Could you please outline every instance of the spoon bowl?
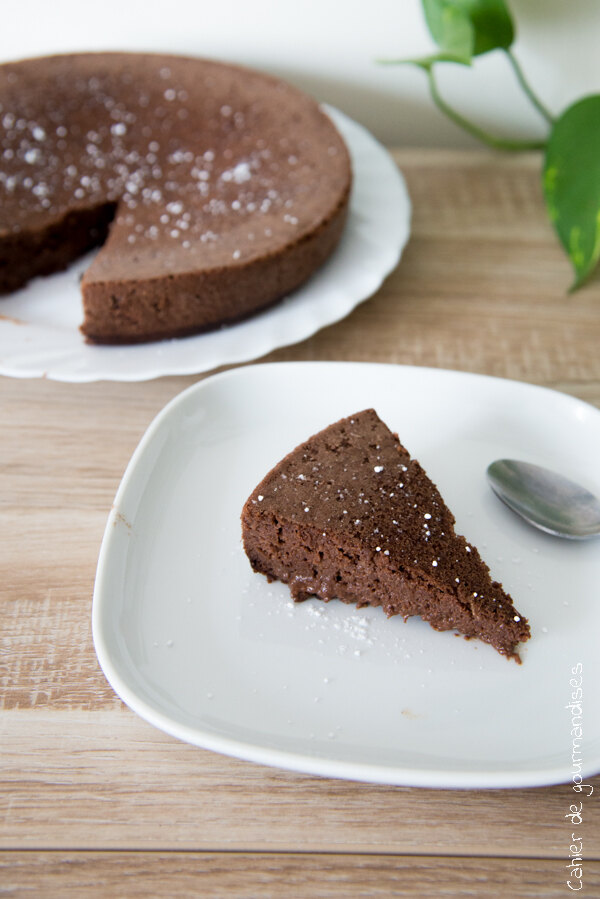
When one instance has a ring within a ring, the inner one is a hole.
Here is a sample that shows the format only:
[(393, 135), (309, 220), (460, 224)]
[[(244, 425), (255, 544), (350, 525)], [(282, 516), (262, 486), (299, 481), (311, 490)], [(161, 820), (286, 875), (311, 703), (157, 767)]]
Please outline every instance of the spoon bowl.
[(487, 469), (488, 480), (494, 492), (508, 506), (530, 524), (550, 534), (574, 540), (582, 540), (600, 536), (600, 500), (580, 485), (549, 469), (533, 464), (511, 459), (501, 459), (490, 464)]

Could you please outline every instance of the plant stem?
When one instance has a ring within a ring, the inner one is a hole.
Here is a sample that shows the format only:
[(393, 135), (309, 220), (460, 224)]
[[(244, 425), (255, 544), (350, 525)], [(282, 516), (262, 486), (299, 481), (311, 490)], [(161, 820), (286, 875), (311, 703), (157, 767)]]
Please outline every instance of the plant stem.
[(428, 67), (427, 71), (430, 90), (433, 101), (440, 110), (457, 125), (480, 141), (493, 148), (504, 151), (522, 151), (542, 149), (547, 145), (545, 140), (522, 141), (500, 138), (491, 135), (464, 117), (446, 103), (439, 93), (433, 72), (433, 67)]
[(547, 122), (551, 125), (556, 121), (553, 116), (538, 98), (527, 81), (519, 63), (509, 47), (505, 51), (519, 83), (521, 87), (533, 105)]

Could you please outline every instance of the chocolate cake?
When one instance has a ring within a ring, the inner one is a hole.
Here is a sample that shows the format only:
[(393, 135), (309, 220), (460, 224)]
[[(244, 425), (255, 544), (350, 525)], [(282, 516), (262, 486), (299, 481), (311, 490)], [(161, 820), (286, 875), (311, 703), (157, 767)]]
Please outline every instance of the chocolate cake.
[(94, 246), (103, 245), (82, 279), (84, 317), (82, 331), (91, 342), (128, 343), (191, 334), (239, 320), (275, 302), (304, 282), (330, 255), (340, 238), (347, 210), (351, 180), (349, 155), (334, 125), (311, 98), (278, 79), (251, 70), (205, 60), (154, 54), (92, 53), (34, 59), (0, 65), (0, 293), (12, 292), (34, 277), (59, 270)]
[(501, 654), (520, 662), (516, 646), (531, 636), (527, 620), (517, 612), (509, 595), (493, 580), (477, 549), (454, 531), (455, 520), (432, 481), (371, 408), (329, 426), (287, 455), (264, 479), (248, 498), (242, 513), (243, 546), (254, 570), (289, 585), (294, 600), (300, 601), (314, 595), (326, 601), (334, 598), (359, 606), (382, 606), (387, 615), (421, 616), (439, 631), (452, 629), (490, 644)]

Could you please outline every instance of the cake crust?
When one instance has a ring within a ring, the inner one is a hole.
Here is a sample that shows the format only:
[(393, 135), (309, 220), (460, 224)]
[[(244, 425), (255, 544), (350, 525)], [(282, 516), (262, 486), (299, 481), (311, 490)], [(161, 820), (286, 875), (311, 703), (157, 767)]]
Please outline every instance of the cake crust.
[(521, 662), (516, 647), (531, 636), (527, 620), (516, 611), (512, 599), (491, 576), (476, 547), (455, 532), (455, 520), (433, 482), (371, 408), (333, 424), (292, 451), (262, 480), (244, 505), (241, 518), (244, 548), (254, 571), (287, 583), (296, 602), (314, 595), (326, 601), (336, 598), (359, 606), (381, 606), (388, 616), (400, 614), (404, 619), (417, 614), (439, 630), (455, 629), (466, 637), (474, 637), (490, 644), (501, 654)]
[(311, 98), (279, 79), (241, 67), (205, 60), (156, 54), (86, 53), (27, 60), (0, 65), (0, 293), (12, 292), (33, 277), (57, 271), (94, 246), (102, 246), (82, 279), (83, 333), (92, 342), (129, 343), (201, 332), (242, 319), (275, 302), (306, 281), (326, 260), (340, 240), (347, 213), (352, 170), (346, 146), (331, 121)]

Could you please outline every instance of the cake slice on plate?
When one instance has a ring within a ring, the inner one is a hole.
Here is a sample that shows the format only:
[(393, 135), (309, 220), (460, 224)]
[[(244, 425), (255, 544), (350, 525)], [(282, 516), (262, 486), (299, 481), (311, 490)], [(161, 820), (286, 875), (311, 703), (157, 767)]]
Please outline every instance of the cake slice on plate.
[(242, 515), (243, 546), (254, 570), (288, 585), (296, 602), (314, 595), (326, 601), (335, 598), (359, 606), (382, 606), (387, 615), (420, 616), (438, 630), (454, 629), (467, 637), (475, 637), (493, 646), (499, 653), (520, 662), (517, 645), (531, 636), (527, 620), (517, 612), (510, 597), (492, 577), (476, 548), (455, 532), (455, 520), (437, 489), (421, 467), (371, 408), (334, 423), (292, 451), (264, 478), (245, 503)]

